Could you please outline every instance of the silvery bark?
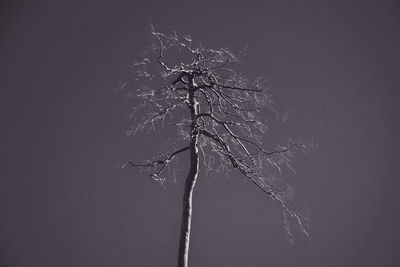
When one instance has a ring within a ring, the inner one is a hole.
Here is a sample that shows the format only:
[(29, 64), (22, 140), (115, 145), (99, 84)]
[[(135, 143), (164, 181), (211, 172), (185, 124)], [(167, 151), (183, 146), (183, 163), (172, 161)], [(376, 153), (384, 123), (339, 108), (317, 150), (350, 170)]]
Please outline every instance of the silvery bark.
[(197, 178), (199, 169), (198, 139), (199, 134), (198, 131), (198, 127), (196, 122), (196, 118), (198, 114), (198, 104), (195, 99), (194, 94), (192, 90), (189, 90), (189, 96), (188, 107), (190, 111), (191, 117), (191, 124), (190, 143), (189, 147), (190, 153), (190, 168), (185, 184), (183, 200), (183, 205), (181, 225), (180, 234), (179, 246), (178, 259), (178, 267), (188, 267), (188, 260), (189, 246), (191, 225), (192, 209), (192, 202), (193, 192)]

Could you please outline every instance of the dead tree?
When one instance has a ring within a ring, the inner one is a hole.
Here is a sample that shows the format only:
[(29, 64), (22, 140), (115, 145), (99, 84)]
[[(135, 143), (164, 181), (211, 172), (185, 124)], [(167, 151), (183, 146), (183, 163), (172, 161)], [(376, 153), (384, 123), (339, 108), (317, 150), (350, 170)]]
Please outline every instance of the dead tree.
[(306, 144), (289, 140), (286, 145), (267, 148), (262, 145), (268, 127), (263, 112), (269, 112), (274, 116), (282, 115), (275, 108), (262, 79), (249, 80), (233, 68), (244, 55), (244, 51), (235, 53), (226, 48), (212, 49), (193, 45), (190, 36), (179, 36), (175, 33), (168, 35), (158, 32), (152, 26), (152, 35), (156, 42), (146, 51), (144, 59), (134, 64), (137, 70), (133, 84), (138, 85), (142, 80), (147, 81), (137, 88), (133, 95), (138, 102), (132, 109), (132, 124), (129, 134), (134, 134), (147, 129), (152, 129), (162, 124), (174, 125), (179, 132), (178, 136), (184, 144), (180, 147), (174, 147), (171, 151), (153, 159), (139, 163), (128, 160), (122, 167), (131, 166), (147, 169), (154, 180), (164, 182), (173, 162), (183, 153), (188, 152), (190, 156), (190, 166), (184, 189), (182, 217), (179, 244), (178, 267), (187, 266), (192, 212), (192, 195), (200, 169), (235, 169), (245, 178), (257, 187), (261, 192), (279, 203), (283, 211), (284, 223), (289, 234), (288, 221), (289, 216), (295, 220), (304, 234), (309, 235), (300, 215), (286, 205), (292, 196), (292, 189), (282, 190), (277, 187), (277, 179), (282, 167), (290, 167), (290, 162), (295, 152), (307, 148)]

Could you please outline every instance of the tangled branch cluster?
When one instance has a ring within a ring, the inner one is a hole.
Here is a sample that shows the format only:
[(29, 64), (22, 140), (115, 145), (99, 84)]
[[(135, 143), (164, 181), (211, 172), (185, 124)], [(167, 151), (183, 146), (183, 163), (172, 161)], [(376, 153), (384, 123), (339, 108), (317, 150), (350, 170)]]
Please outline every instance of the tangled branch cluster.
[[(251, 81), (231, 67), (244, 56), (244, 52), (235, 53), (226, 48), (212, 49), (194, 45), (190, 36), (179, 37), (176, 33), (168, 35), (158, 32), (153, 28), (152, 33), (156, 41), (148, 50), (144, 59), (134, 64), (137, 69), (135, 82), (146, 81), (134, 94), (135, 99), (141, 101), (132, 108), (132, 126), (128, 134), (134, 134), (147, 129), (153, 129), (160, 124), (176, 125), (181, 139), (189, 139), (193, 135), (198, 135), (203, 167), (207, 170), (224, 170), (235, 169), (263, 192), (279, 203), (283, 209), (285, 225), (288, 225), (287, 215), (296, 220), (304, 234), (308, 233), (301, 217), (286, 205), (293, 197), (293, 190), (290, 186), (284, 190), (278, 190), (276, 179), (283, 166), (291, 168), (290, 163), (293, 156), (297, 151), (307, 149), (306, 143), (290, 141), (285, 145), (268, 149), (263, 146), (263, 140), (268, 127), (263, 112), (268, 111), (276, 116), (281, 115), (275, 108), (262, 79)], [(165, 181), (163, 173), (178, 156), (190, 148), (186, 146), (181, 148), (176, 148), (158, 158), (140, 163), (126, 162), (122, 167), (128, 166), (148, 168), (152, 178), (158, 181)], [(191, 108), (196, 108), (195, 129), (190, 131), (193, 119), (187, 116), (187, 109), (194, 103), (189, 103), (189, 93), (194, 94), (196, 102)], [(162, 83), (167, 85), (159, 87), (149, 87), (151, 83), (158, 84)]]

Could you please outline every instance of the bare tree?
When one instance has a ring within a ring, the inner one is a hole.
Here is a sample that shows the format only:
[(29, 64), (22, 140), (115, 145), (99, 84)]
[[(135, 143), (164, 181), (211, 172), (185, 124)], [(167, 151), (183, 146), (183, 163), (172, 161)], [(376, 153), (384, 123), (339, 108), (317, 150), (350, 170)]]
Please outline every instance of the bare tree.
[(200, 169), (209, 170), (224, 170), (235, 169), (263, 193), (279, 203), (283, 211), (284, 223), (290, 236), (288, 216), (295, 220), (304, 234), (309, 235), (300, 215), (288, 207), (287, 203), (292, 199), (293, 188), (283, 189), (278, 186), (277, 179), (282, 167), (290, 168), (290, 162), (295, 152), (308, 148), (306, 144), (289, 140), (286, 145), (273, 147), (268, 149), (262, 145), (268, 127), (264, 116), (260, 112), (266, 110), (274, 116), (284, 116), (275, 109), (271, 98), (261, 78), (251, 81), (234, 69), (235, 64), (245, 55), (244, 51), (235, 53), (226, 48), (212, 49), (194, 45), (190, 36), (179, 36), (175, 33), (168, 35), (158, 32), (152, 26), (152, 35), (156, 40), (145, 53), (144, 59), (134, 64), (137, 69), (134, 84), (144, 81), (133, 94), (137, 102), (132, 109), (130, 135), (148, 129), (153, 129), (161, 124), (175, 125), (178, 131), (179, 143), (186, 143), (179, 148), (176, 144), (168, 153), (164, 153), (155, 158), (139, 163), (128, 160), (122, 167), (130, 166), (144, 168), (150, 172), (150, 177), (162, 183), (171, 172), (172, 165), (178, 156), (186, 152), (190, 154), (190, 168), (185, 182), (181, 226), (179, 244), (178, 267), (187, 267), (192, 213), (192, 200), (193, 192)]

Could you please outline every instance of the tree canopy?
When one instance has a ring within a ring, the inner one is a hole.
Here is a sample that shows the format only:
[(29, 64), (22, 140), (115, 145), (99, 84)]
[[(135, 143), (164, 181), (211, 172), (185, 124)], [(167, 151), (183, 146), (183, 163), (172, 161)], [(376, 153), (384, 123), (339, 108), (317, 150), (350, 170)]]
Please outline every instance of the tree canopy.
[(126, 161), (121, 167), (129, 166), (145, 168), (153, 179), (162, 183), (168, 178), (179, 155), (190, 149), (190, 141), (195, 135), (196, 139), (195, 147), (199, 150), (200, 171), (227, 171), (234, 169), (266, 195), (279, 203), (282, 208), (285, 227), (291, 240), (288, 216), (295, 220), (303, 233), (308, 236), (307, 228), (301, 215), (289, 207), (288, 203), (293, 199), (294, 191), (292, 187), (281, 183), (279, 177), (283, 168), (292, 169), (291, 160), (296, 152), (308, 149), (311, 145), (298, 141), (288, 140), (287, 144), (268, 147), (264, 145), (269, 127), (267, 119), (285, 119), (286, 115), (275, 108), (274, 102), (263, 78), (249, 79), (242, 73), (238, 72), (236, 66), (246, 54), (246, 49), (236, 52), (227, 48), (208, 48), (194, 44), (190, 35), (181, 36), (174, 32), (169, 35), (157, 31), (152, 26), (152, 35), (155, 41), (145, 52), (143, 59), (134, 63), (135, 74), (133, 80), (121, 86), (135, 88), (131, 93), (135, 102), (130, 115), (131, 122), (128, 134), (133, 135), (145, 130), (151, 130), (163, 125), (176, 126), (177, 139), (170, 151), (162, 152), (155, 158), (141, 162)]

